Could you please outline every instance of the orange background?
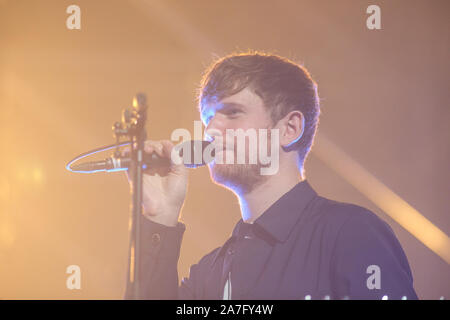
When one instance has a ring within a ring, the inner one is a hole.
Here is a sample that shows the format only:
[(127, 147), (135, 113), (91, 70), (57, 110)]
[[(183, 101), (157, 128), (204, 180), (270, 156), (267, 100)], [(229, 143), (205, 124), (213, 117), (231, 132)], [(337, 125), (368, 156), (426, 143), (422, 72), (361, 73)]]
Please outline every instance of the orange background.
[[(449, 169), (449, 42), (448, 1), (258, 1), (254, 0), (212, 1), (201, 0), (183, 1), (84, 1), (3, 1), (0, 7), (0, 299), (122, 299), (125, 286), (128, 242), (129, 189), (124, 173), (82, 175), (65, 171), (66, 162), (81, 152), (113, 142), (111, 127), (131, 101), (135, 92), (146, 92), (149, 103), (148, 135), (153, 139), (169, 138), (175, 128), (185, 128), (193, 132), (193, 121), (199, 119), (196, 107), (195, 92), (204, 69), (215, 57), (238, 50), (254, 49), (273, 52), (304, 63), (318, 83), (322, 109), (319, 131), (447, 234), (450, 229), (448, 201), (450, 182)], [(225, 241), (239, 217), (238, 201), (230, 192), (210, 183), (207, 167), (191, 171), (188, 195), (182, 217), (187, 226), (179, 264), (180, 278), (187, 275), (189, 266)], [(408, 256), (419, 297), (429, 299), (450, 298), (450, 270), (448, 265), (321, 161), (313, 151), (306, 164), (306, 175), (313, 187), (323, 196), (364, 206), (375, 212), (392, 226)], [(81, 290), (67, 290), (65, 269), (72, 263), (81, 267)], [(366, 9), (371, 3), (381, 6), (382, 30), (368, 30)], [(81, 30), (68, 30), (66, 7), (75, 3), (81, 7)]]

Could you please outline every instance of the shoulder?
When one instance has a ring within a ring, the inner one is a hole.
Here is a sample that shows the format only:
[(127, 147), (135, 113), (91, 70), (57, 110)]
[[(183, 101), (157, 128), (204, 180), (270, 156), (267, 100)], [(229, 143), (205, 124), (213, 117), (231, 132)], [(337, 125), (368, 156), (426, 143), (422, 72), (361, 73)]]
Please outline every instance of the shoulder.
[[(411, 270), (406, 256), (401, 245), (390, 226), (375, 214), (369, 210), (360, 206), (325, 199), (321, 213), (327, 223), (333, 226), (334, 235), (331, 239), (330, 264), (333, 273), (335, 289), (343, 295), (361, 299), (380, 299), (384, 295), (398, 299), (405, 295), (409, 298), (417, 298), (412, 284), (413, 282)], [(369, 282), (376, 276), (381, 278), (381, 286), (374, 290)]]
[(393, 230), (385, 221), (369, 210), (363, 207), (353, 204), (335, 201), (319, 197), (320, 207), (318, 214), (318, 219), (322, 220), (323, 227), (328, 229), (327, 236), (332, 243), (334, 256), (344, 256), (348, 258), (355, 255), (362, 256), (369, 254), (375, 257), (379, 257), (388, 255), (398, 257), (402, 260), (406, 259), (404, 252)]
[(348, 234), (348, 231), (355, 230), (366, 231), (369, 229), (374, 231), (391, 233), (393, 234), (391, 227), (384, 221), (371, 211), (361, 206), (349, 203), (341, 202), (320, 197), (319, 197), (318, 202), (320, 207), (318, 210), (318, 215), (324, 224), (328, 225), (334, 229), (340, 235), (343, 233)]
[(339, 202), (323, 198), (324, 203), (321, 212), (328, 224), (333, 225), (334, 234), (333, 239), (333, 259), (344, 261), (345, 264), (353, 263), (358, 261), (363, 262), (372, 261), (374, 264), (389, 261), (394, 261), (405, 269), (409, 269), (407, 259), (402, 247), (391, 227), (385, 221), (369, 210), (363, 207), (352, 204)]

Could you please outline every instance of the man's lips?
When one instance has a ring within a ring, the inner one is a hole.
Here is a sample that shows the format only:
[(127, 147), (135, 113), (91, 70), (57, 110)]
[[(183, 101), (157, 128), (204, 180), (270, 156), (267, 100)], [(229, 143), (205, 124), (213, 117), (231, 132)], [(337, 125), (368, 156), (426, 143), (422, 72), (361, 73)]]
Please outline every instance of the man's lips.
[(215, 147), (215, 151), (217, 155), (217, 153), (222, 153), (227, 151), (228, 150), (232, 151), (234, 148), (235, 147), (227, 146), (223, 141), (219, 141), (215, 140), (211, 142)]
[[(214, 158), (214, 162), (217, 163), (218, 160), (219, 162), (219, 164), (224, 164), (226, 161), (228, 152), (233, 152), (232, 149), (220, 148), (222, 149), (217, 149), (215, 152)], [(234, 157), (234, 153), (231, 153), (232, 157)]]

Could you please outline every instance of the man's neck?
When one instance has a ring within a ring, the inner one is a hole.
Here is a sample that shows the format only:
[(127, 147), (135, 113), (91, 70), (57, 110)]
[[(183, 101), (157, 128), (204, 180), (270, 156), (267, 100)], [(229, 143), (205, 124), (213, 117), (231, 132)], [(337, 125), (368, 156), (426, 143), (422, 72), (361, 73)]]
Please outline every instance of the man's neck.
[(262, 183), (257, 186), (247, 193), (238, 195), (241, 211), (242, 220), (246, 223), (252, 223), (260, 216), (274, 203), (297, 184), (305, 179), (298, 170), (294, 172), (286, 172), (282, 174), (273, 175)]

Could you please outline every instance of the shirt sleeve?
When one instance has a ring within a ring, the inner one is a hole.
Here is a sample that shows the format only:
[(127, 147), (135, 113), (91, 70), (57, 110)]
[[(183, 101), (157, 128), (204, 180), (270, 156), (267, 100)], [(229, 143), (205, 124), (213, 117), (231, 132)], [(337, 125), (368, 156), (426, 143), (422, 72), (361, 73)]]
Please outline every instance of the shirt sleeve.
[(337, 237), (332, 262), (334, 274), (334, 286), (336, 298), (341, 299), (402, 299), (418, 299), (413, 286), (413, 280), (410, 268), (405, 253), (390, 227), (373, 213), (369, 212), (359, 212), (353, 215), (344, 223)]
[[(176, 226), (172, 227), (153, 222), (145, 218), (141, 220), (140, 259), (140, 299), (190, 299), (186, 296), (179, 296), (178, 277), (178, 272), (177, 268), (181, 245), (183, 235), (185, 231), (185, 225), (179, 222)], [(131, 288), (126, 287), (125, 300), (131, 297)]]

